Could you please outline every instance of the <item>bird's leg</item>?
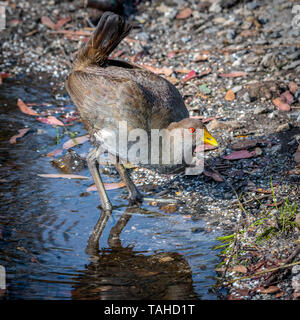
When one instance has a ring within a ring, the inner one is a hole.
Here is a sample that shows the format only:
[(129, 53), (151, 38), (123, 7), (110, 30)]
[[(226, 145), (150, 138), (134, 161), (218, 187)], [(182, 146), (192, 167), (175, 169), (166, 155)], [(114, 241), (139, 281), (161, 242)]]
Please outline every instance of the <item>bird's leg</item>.
[(116, 169), (121, 177), (127, 188), (129, 193), (130, 204), (133, 204), (140, 203), (143, 201), (143, 197), (133, 182), (127, 170), (122, 163), (119, 162), (119, 160), (118, 158), (115, 164)]
[(132, 216), (131, 214), (127, 212), (127, 208), (126, 210), (122, 215), (115, 226), (111, 228), (110, 235), (109, 233), (108, 243), (110, 248), (119, 248), (123, 246), (121, 246), (120, 235), (121, 233), (124, 228), (125, 227)]
[(87, 161), (88, 167), (91, 173), (96, 186), (100, 197), (103, 210), (111, 212), (112, 210), (112, 205), (107, 195), (101, 176), (99, 170), (99, 165), (97, 159), (96, 153), (96, 149), (92, 149), (89, 153), (87, 157)]
[(91, 235), (89, 238), (87, 247), (85, 251), (86, 251), (86, 253), (91, 255), (93, 254), (97, 254), (97, 253), (99, 249), (99, 240), (105, 227), (108, 220), (111, 214), (111, 211), (102, 211), (99, 219), (97, 222)]

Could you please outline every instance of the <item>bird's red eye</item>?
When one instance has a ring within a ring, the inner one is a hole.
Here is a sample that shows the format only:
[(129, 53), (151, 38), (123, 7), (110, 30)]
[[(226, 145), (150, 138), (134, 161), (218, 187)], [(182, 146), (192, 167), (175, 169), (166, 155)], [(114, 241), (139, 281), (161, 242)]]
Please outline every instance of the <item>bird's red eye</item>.
[(190, 126), (189, 130), (192, 134), (193, 133), (195, 132), (195, 128), (191, 127)]

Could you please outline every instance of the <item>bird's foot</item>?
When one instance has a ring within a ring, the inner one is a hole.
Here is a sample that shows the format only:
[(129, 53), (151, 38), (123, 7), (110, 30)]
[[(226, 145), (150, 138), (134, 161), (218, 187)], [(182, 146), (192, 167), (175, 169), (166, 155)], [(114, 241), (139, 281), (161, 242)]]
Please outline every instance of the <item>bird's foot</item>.
[(129, 196), (129, 205), (132, 206), (138, 206), (142, 204), (144, 198), (142, 194), (138, 191), (137, 192), (131, 193)]

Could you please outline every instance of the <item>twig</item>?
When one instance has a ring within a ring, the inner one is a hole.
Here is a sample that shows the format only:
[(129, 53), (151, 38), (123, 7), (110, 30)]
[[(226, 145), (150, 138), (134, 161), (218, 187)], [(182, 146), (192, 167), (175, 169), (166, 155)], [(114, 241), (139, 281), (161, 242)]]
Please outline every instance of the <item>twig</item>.
[(233, 283), (237, 281), (248, 279), (265, 274), (270, 272), (277, 271), (281, 269), (289, 268), (300, 264), (300, 260), (293, 263), (282, 265), (278, 267), (276, 267), (261, 271), (257, 273), (251, 275), (245, 276), (238, 278), (234, 279), (223, 284), (224, 285), (226, 286)]
[[(289, 263), (293, 261), (300, 253), (300, 245), (298, 246), (297, 246), (293, 253), (286, 259), (285, 263)], [(267, 286), (271, 284), (275, 280), (278, 275), (277, 274), (277, 269), (274, 274), (270, 276), (270, 277), (265, 284), (265, 286)]]

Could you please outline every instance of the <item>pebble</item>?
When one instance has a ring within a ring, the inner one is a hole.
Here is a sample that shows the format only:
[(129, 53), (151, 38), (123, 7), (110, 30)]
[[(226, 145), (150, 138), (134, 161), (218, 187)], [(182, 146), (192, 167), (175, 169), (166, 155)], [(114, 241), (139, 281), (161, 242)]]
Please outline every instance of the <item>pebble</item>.
[(214, 13), (218, 13), (222, 12), (222, 9), (219, 3), (217, 2), (215, 2), (210, 6), (209, 11), (209, 12)]

